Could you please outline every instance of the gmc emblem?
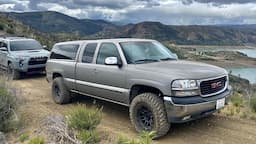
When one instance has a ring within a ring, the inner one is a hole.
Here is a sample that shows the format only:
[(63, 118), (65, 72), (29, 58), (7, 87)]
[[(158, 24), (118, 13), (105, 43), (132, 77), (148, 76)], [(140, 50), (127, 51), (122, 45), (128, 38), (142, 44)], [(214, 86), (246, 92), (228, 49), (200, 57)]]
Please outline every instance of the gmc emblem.
[(218, 88), (222, 86), (222, 82), (215, 82), (217, 83), (212, 83), (211, 86), (212, 89), (214, 89)]

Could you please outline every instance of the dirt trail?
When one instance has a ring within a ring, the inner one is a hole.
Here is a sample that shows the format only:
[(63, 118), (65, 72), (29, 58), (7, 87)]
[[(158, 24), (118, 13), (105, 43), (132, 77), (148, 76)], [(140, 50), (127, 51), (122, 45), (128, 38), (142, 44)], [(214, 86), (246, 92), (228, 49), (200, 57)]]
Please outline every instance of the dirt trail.
[[(172, 128), (168, 134), (168, 135), (154, 142), (156, 144), (196, 144), (200, 143), (205, 144), (255, 144), (256, 142), (256, 122), (252, 121), (244, 120), (236, 120), (216, 115), (203, 119), (188, 123), (182, 124), (178, 124), (172, 125)], [(72, 103), (67, 105), (58, 105), (53, 102), (51, 98), (51, 92), (50, 85), (48, 84), (43, 76), (36, 76), (27, 78), (13, 82), (15, 86), (23, 92), (23, 97), (24, 101), (20, 108), (21, 111), (25, 117), (27, 128), (30, 133), (37, 133), (43, 119), (47, 116), (65, 112), (73, 105), (78, 102), (80, 102), (90, 106), (94, 101), (93, 99), (80, 96)], [(120, 135), (131, 137), (136, 137), (136, 133), (133, 128), (129, 120), (128, 108), (114, 104), (102, 101), (97, 100), (96, 104), (104, 107), (103, 116), (103, 120), (99, 128), (107, 132), (113, 139)]]

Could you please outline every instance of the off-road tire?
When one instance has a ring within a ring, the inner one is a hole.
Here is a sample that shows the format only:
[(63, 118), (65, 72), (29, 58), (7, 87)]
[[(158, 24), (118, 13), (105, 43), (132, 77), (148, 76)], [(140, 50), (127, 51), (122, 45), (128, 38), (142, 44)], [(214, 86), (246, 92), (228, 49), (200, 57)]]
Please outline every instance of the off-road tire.
[(15, 80), (20, 79), (21, 75), (21, 73), (19, 71), (15, 70), (13, 64), (11, 63), (8, 64), (7, 73), (8, 79), (13, 80)]
[(131, 103), (129, 111), (130, 115), (130, 118), (132, 123), (135, 127), (136, 131), (140, 132), (145, 130), (141, 124), (140, 123), (137, 117), (138, 117), (138, 111), (142, 106), (146, 107), (152, 112), (153, 118), (153, 128), (150, 130), (146, 130), (149, 131), (154, 131), (155, 133), (154, 139), (156, 139), (165, 135), (166, 135), (170, 128), (170, 124), (168, 121), (168, 120), (165, 108), (163, 101), (160, 97), (155, 94), (151, 93), (142, 93), (134, 98)]
[(66, 104), (70, 102), (71, 96), (70, 92), (65, 85), (63, 81), (63, 78), (62, 77), (58, 77), (54, 79), (52, 83), (52, 96), (55, 103), (60, 104)]

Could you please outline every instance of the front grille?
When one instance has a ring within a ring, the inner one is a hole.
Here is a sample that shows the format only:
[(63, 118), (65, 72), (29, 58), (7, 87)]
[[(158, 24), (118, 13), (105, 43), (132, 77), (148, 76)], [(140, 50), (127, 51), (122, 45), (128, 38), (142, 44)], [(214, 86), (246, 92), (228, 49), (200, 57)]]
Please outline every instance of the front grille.
[(227, 76), (223, 76), (223, 77), (218, 78), (204, 81), (200, 82), (200, 87), (201, 95), (204, 96), (210, 96), (222, 91), (226, 86)]
[(42, 68), (30, 68), (28, 69), (28, 73), (32, 72), (36, 72), (45, 71), (45, 67), (40, 67)]
[(32, 59), (31, 57), (28, 63), (30, 65), (44, 64), (47, 62), (47, 57), (33, 57)]

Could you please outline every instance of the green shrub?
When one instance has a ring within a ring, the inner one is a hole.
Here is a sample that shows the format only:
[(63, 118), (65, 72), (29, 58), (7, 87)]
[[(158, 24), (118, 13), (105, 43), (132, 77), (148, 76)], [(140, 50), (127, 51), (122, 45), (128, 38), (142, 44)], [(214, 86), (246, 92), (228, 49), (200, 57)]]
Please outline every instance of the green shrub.
[(251, 115), (250, 118), (252, 120), (256, 120), (256, 115)]
[(137, 140), (129, 140), (128, 138), (124, 137), (119, 137), (119, 140), (118, 138), (117, 144), (141, 144), (141, 142)]
[(28, 140), (29, 136), (29, 134), (25, 133), (23, 135), (22, 133), (19, 137), (20, 142), (24, 142), (24, 141)]
[(243, 112), (240, 117), (243, 118), (247, 118), (248, 117), (248, 113), (247, 112)]
[(252, 109), (253, 112), (256, 112), (256, 97), (255, 97), (251, 99), (251, 101), (250, 105)]
[(178, 57), (180, 59), (186, 59), (185, 55), (185, 51), (184, 53), (180, 48), (175, 47), (171, 47), (167, 45), (164, 45), (169, 49), (170, 49), (171, 52), (175, 53)]
[(153, 137), (155, 136), (155, 132), (154, 131), (150, 132), (147, 132), (143, 131), (140, 135), (142, 144), (151, 144), (152, 142)]
[(152, 142), (153, 137), (155, 136), (155, 132), (142, 132), (140, 135), (140, 139), (138, 140), (136, 140), (132, 139), (134, 140), (130, 140), (127, 138), (122, 136), (121, 138), (120, 136), (117, 142), (117, 144), (151, 144)]
[(233, 93), (235, 94), (231, 96), (231, 101), (234, 106), (238, 107), (242, 107), (244, 104), (244, 102), (241, 94), (237, 93)]
[(78, 105), (71, 109), (68, 113), (66, 117), (67, 118), (67, 122), (69, 126), (70, 127), (79, 130), (92, 130), (94, 129), (100, 124), (102, 116), (102, 109), (97, 109), (99, 108), (93, 109), (87, 108), (87, 107), (81, 104), (78, 104)]
[(117, 144), (127, 144), (129, 141), (127, 137), (121, 136), (120, 136), (117, 141)]
[(14, 34), (15, 33), (13, 29), (9, 28), (8, 28), (6, 32), (9, 34)]
[(0, 23), (0, 30), (4, 30), (5, 25), (2, 23)]
[(0, 78), (0, 131), (6, 132), (7, 131), (11, 130), (13, 128), (15, 112), (14, 112), (16, 104), (16, 101), (15, 96), (11, 95), (11, 94), (8, 90), (7, 85), (3, 78)]
[(77, 138), (81, 141), (82, 141), (83, 144), (94, 144), (100, 142), (100, 136), (98, 132), (94, 130), (82, 130), (78, 132)]
[(30, 144), (44, 144), (45, 143), (43, 138), (37, 137), (32, 139), (27, 143)]

